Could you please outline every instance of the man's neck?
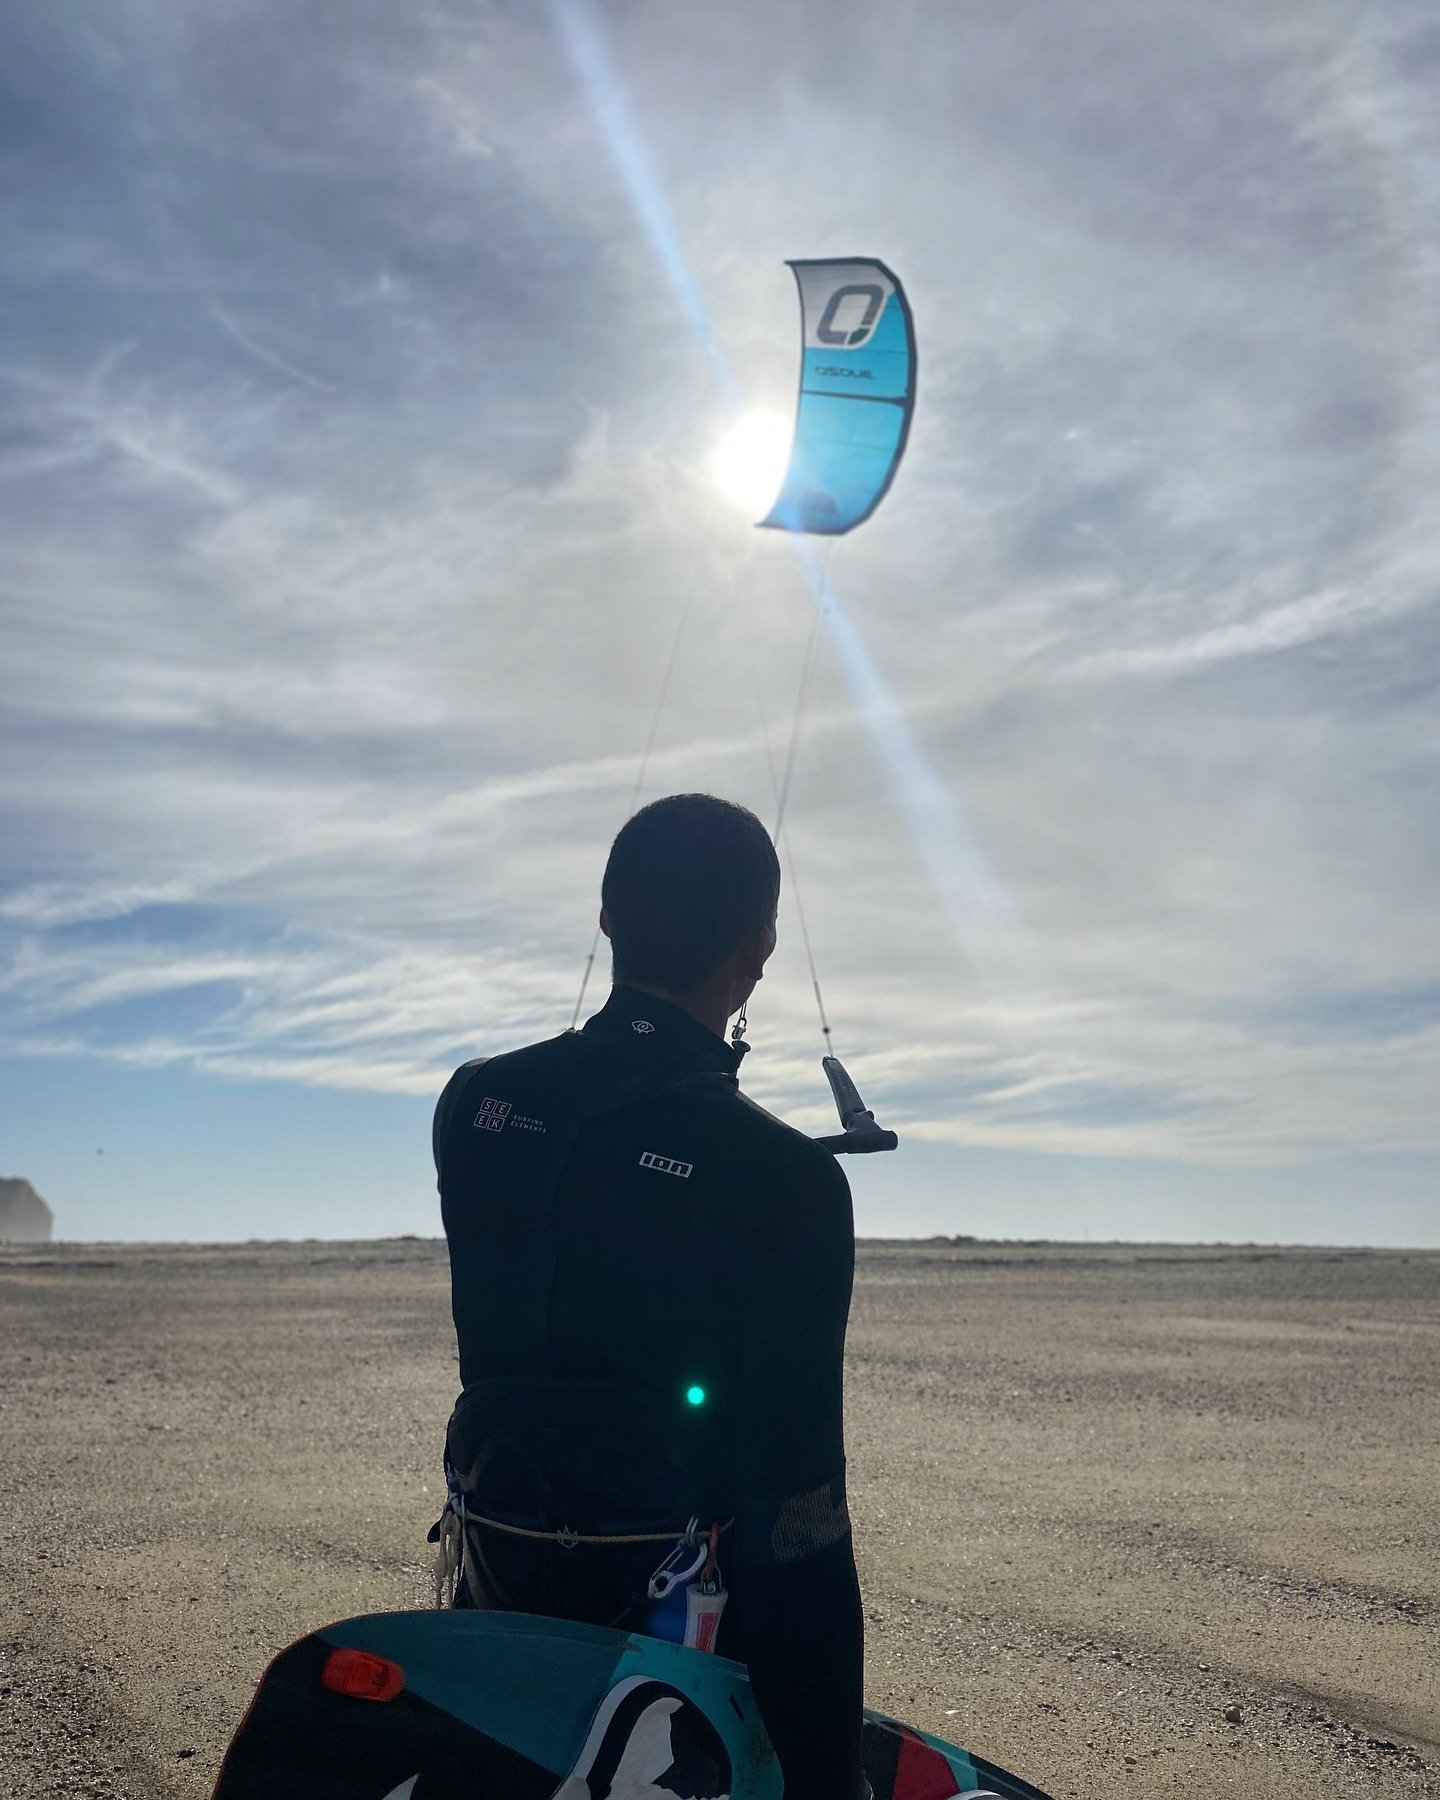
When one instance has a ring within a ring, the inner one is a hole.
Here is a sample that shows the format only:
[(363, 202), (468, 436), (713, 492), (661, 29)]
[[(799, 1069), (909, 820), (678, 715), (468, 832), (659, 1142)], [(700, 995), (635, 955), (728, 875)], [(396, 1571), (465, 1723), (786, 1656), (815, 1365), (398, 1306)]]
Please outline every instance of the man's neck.
[(659, 999), (685, 1012), (712, 1033), (724, 1043), (729, 1015), (726, 1009), (726, 996), (705, 988), (681, 992), (618, 977), (615, 984)]

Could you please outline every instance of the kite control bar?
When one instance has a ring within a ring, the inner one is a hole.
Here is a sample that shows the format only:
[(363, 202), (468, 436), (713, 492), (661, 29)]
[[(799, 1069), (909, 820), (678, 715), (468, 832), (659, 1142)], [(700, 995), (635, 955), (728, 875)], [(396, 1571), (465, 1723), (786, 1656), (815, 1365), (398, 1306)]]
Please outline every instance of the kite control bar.
[(879, 1127), (872, 1111), (866, 1108), (854, 1084), (838, 1058), (826, 1055), (821, 1062), (832, 1090), (843, 1130), (840, 1134), (815, 1140), (823, 1148), (834, 1154), (851, 1153), (870, 1153), (894, 1150), (899, 1142), (896, 1133)]

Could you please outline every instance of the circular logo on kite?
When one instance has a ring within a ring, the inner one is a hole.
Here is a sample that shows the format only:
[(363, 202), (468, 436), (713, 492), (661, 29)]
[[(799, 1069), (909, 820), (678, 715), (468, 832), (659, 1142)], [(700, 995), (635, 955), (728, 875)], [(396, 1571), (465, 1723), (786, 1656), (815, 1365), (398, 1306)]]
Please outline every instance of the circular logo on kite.
[(632, 1020), (632, 1029), (638, 1034), (644, 1035), (654, 1032), (654, 1026), (650, 1021), (642, 1019)]

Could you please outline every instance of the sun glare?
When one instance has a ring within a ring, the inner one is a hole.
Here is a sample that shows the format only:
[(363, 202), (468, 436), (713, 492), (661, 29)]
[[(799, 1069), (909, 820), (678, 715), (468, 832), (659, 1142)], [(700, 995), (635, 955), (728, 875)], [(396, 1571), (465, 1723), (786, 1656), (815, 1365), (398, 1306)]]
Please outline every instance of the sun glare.
[(779, 492), (790, 451), (792, 431), (790, 421), (778, 412), (758, 409), (746, 412), (719, 442), (710, 466), (718, 488), (730, 503), (758, 518), (767, 512)]

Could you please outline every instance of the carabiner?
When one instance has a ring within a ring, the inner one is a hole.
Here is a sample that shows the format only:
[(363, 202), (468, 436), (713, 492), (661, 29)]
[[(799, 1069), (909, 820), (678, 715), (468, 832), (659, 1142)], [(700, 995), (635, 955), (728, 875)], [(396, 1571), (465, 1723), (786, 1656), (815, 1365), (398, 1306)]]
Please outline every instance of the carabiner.
[(708, 1544), (704, 1538), (700, 1538), (694, 1562), (684, 1571), (672, 1569), (671, 1565), (682, 1555), (687, 1545), (695, 1544), (699, 1519), (692, 1517), (686, 1530), (672, 1551), (662, 1562), (647, 1584), (648, 1597), (652, 1600), (663, 1600), (678, 1586), (689, 1581), (705, 1564), (708, 1554)]

